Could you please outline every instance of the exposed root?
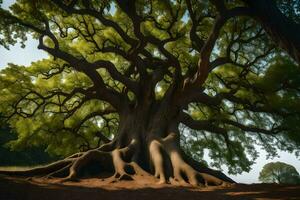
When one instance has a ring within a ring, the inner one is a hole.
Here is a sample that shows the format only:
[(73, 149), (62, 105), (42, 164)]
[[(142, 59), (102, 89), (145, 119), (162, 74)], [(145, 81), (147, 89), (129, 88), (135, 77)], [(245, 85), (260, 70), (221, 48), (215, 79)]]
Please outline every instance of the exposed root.
[(3, 174), (15, 176), (28, 176), (45, 175), (61, 169), (73, 162), (75, 160), (72, 158), (66, 158), (68, 159), (61, 160), (50, 164), (45, 166), (37, 167), (27, 170), (9, 171), (0, 171), (0, 174)]
[[(210, 174), (198, 171), (185, 161), (179, 148), (176, 141), (177, 139), (175, 133), (170, 133), (167, 137), (161, 140), (154, 140), (150, 143), (149, 148), (152, 161), (155, 171), (155, 177), (160, 178), (159, 183), (167, 183), (167, 178), (165, 172), (167, 171), (171, 171), (173, 172), (168, 181), (172, 184), (175, 185), (187, 186), (188, 185), (197, 186), (201, 186), (204, 184), (205, 186), (212, 185), (230, 186), (233, 183), (222, 179)], [(171, 165), (168, 165), (173, 169), (166, 169), (166, 163), (164, 163), (169, 161), (163, 158), (162, 151), (166, 152), (170, 160)]]
[(194, 186), (198, 186), (199, 184), (198, 180), (197, 179), (197, 173), (194, 169), (184, 162), (180, 155), (176, 151), (172, 151), (170, 152), (169, 152), (173, 168), (174, 172), (174, 177), (175, 181), (177, 181), (182, 185), (190, 184)]
[[(61, 181), (74, 181), (78, 180), (84, 170), (92, 163), (103, 172), (107, 171), (112, 173), (112, 176), (109, 178), (112, 183), (123, 180), (134, 180), (135, 176), (152, 176), (152, 174), (142, 169), (137, 161), (138, 154), (136, 149), (138, 146), (135, 140), (133, 140), (126, 147), (120, 148), (116, 148), (110, 151), (103, 151), (101, 148), (87, 151), (88, 152), (74, 154), (63, 160), (41, 167), (39, 167), (24, 171), (0, 171), (1, 174), (28, 176), (34, 176), (38, 175), (46, 178), (61, 177)], [(153, 175), (159, 180), (158, 183), (161, 184), (169, 183), (174, 185), (187, 186), (217, 185), (228, 186), (232, 183), (212, 174), (204, 173), (196, 168), (187, 161), (184, 154), (180, 150), (176, 142), (176, 134), (170, 134), (165, 138), (160, 140), (158, 139), (153, 139), (148, 145), (151, 162), (153, 166)], [(108, 145), (104, 150), (108, 150), (112, 147)]]
[(155, 172), (154, 176), (160, 179), (159, 182), (159, 184), (163, 184), (166, 183), (166, 178), (163, 165), (163, 159), (164, 161), (161, 151), (161, 144), (157, 141), (155, 140), (150, 143), (149, 151), (150, 149), (150, 155), (154, 166)]
[(81, 169), (86, 166), (93, 161), (98, 161), (104, 168), (108, 167), (105, 165), (110, 165), (111, 161), (111, 158), (110, 153), (97, 150), (90, 150), (85, 153), (74, 161), (69, 170), (69, 174), (65, 179), (64, 177), (63, 181), (76, 181), (78, 177), (78, 175)]
[(211, 177), (217, 177), (222, 180), (225, 182), (223, 183), (230, 183), (226, 185), (232, 185), (236, 183), (236, 182), (224, 174), (220, 171), (211, 169), (206, 166), (202, 163), (196, 161), (188, 156), (183, 152), (181, 150), (181, 154), (186, 162), (193, 168), (201, 174), (201, 176), (205, 176), (205, 174), (207, 175), (206, 177), (208, 183), (214, 184), (215, 181), (215, 185), (219, 185), (220, 184), (216, 181), (218, 180), (212, 181), (209, 180), (212, 179), (214, 178), (210, 178), (208, 175), (211, 175)]
[(111, 152), (111, 153), (113, 161), (113, 165), (115, 170), (114, 176), (113, 176), (115, 180), (133, 180), (132, 176), (131, 175), (135, 174), (135, 172), (133, 168), (130, 164), (124, 162), (121, 156), (121, 151), (117, 149)]
[(62, 175), (67, 173), (72, 164), (71, 162), (70, 164), (69, 164), (64, 167), (53, 172), (48, 174), (45, 176), (43, 177), (46, 178), (50, 178), (48, 179), (52, 178), (62, 176)]

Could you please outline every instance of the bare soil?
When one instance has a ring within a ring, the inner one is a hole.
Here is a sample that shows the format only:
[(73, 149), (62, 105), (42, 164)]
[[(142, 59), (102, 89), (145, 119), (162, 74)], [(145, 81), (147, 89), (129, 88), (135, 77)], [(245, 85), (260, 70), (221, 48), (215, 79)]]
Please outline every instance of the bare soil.
[(77, 182), (60, 182), (59, 179), (51, 179), (35, 178), (29, 179), (6, 176), (0, 176), (0, 200), (61, 200), (72, 200), (91, 199), (96, 200), (98, 199), (113, 200), (185, 200), (191, 199), (195, 200), (199, 199), (208, 200), (286, 200), (300, 200), (300, 186), (271, 184), (238, 184), (228, 187), (215, 186), (203, 187), (180, 187), (163, 184), (157, 184), (152, 177), (135, 177), (133, 181), (127, 181), (113, 182), (109, 179), (91, 178), (82, 179)]

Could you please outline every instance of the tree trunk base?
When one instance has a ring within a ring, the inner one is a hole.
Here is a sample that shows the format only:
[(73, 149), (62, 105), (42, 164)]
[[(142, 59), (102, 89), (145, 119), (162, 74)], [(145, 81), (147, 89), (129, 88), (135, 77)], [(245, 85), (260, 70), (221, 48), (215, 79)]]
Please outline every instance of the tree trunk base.
[(137, 150), (133, 147), (136, 147), (134, 140), (127, 146), (123, 148), (115, 148), (108, 150), (114, 145), (110, 144), (107, 144), (99, 148), (82, 153), (78, 153), (64, 159), (42, 167), (33, 168), (29, 170), (21, 171), (0, 171), (0, 174), (14, 175), (19, 176), (41, 176), (46, 178), (59, 177), (62, 182), (79, 180), (79, 178), (87, 175), (86, 173), (91, 171), (92, 166), (106, 176), (105, 178), (109, 177), (110, 182), (112, 183), (124, 180), (134, 180), (134, 177), (138, 176), (145, 177), (152, 177), (156, 179), (158, 184), (170, 184), (178, 186), (209, 186), (207, 185), (229, 186), (235, 182), (223, 174), (223, 173), (206, 168), (184, 155), (172, 141), (172, 136), (171, 136), (163, 141), (153, 140), (149, 144), (149, 151), (151, 162), (152, 170), (144, 170), (137, 161), (136, 157)]

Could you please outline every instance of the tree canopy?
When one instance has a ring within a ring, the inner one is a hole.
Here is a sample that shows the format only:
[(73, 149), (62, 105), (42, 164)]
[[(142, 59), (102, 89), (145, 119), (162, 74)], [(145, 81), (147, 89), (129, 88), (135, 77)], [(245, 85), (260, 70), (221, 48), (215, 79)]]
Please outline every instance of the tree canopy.
[(288, 184), (300, 184), (300, 178), (299, 174), (295, 168), (291, 165), (281, 162), (272, 162), (265, 165), (260, 173), (259, 178), (260, 181), (264, 183), (269, 183)]
[[(43, 0), (18, 0), (8, 10), (0, 9), (0, 44), (6, 48), (18, 42), (24, 43), (29, 33), (40, 42), (38, 48), (49, 53), (49, 58), (34, 62), (28, 67), (10, 64), (0, 72), (0, 111), (12, 129), (18, 133), (18, 139), (9, 143), (12, 149), (17, 149), (32, 146), (47, 146), (46, 150), (51, 154), (67, 156), (77, 152), (93, 149), (121, 137), (126, 144), (130, 144), (128, 137), (121, 132), (128, 129), (123, 123), (130, 121), (130, 116), (135, 115), (135, 120), (130, 123), (135, 125), (136, 130), (145, 130), (152, 133), (172, 129), (179, 126), (181, 146), (190, 157), (202, 160), (205, 152), (212, 158), (212, 166), (219, 167), (224, 164), (228, 167), (230, 173), (248, 172), (258, 156), (256, 145), (260, 145), (273, 157), (278, 149), (300, 154), (300, 69), (296, 59), (290, 52), (284, 50), (287, 46), (278, 44), (272, 37), (272, 33), (259, 18), (258, 12), (254, 12), (248, 1), (232, 0), (228, 1), (166, 0), (114, 0), (85, 0)], [(297, 2), (291, 6), (284, 4), (277, 4), (273, 0), (271, 4), (280, 9), (280, 13), (295, 24), (299, 25), (299, 7)], [(166, 122), (164, 126), (156, 127), (160, 122)], [(146, 124), (135, 121), (142, 118)]]

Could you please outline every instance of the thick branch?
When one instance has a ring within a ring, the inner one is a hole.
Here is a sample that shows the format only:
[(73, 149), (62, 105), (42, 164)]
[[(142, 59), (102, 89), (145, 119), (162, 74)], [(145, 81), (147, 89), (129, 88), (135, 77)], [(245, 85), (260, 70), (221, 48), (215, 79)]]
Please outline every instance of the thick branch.
[(300, 64), (300, 25), (289, 19), (277, 8), (275, 1), (271, 0), (242, 0), (248, 4), (251, 10), (252, 14), (262, 25), (266, 31), (276, 44), (277, 43), (282, 48), (288, 52), (290, 56), (294, 58)]

